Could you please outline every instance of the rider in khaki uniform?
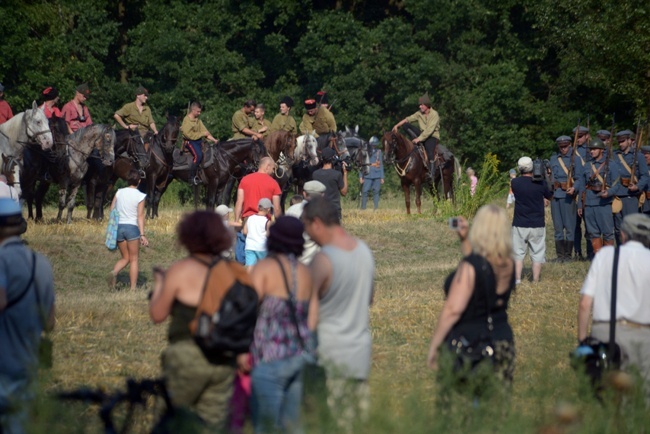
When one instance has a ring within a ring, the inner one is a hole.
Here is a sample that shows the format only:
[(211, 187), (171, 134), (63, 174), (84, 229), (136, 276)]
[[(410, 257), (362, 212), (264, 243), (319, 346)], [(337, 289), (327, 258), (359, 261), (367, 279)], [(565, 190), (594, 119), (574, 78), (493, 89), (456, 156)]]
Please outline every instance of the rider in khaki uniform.
[(233, 132), (233, 136), (230, 140), (244, 139), (249, 137), (258, 140), (263, 140), (263, 135), (255, 131), (253, 127), (255, 120), (254, 118), (250, 116), (257, 104), (254, 100), (247, 100), (242, 108), (233, 114), (231, 127)]
[(263, 138), (266, 138), (270, 132), (271, 122), (264, 118), (265, 112), (265, 105), (261, 103), (257, 104), (254, 110), (254, 119), (252, 128), (256, 133), (262, 134)]
[(321, 150), (325, 145), (330, 135), (335, 133), (337, 131), (336, 122), (334, 116), (327, 108), (317, 105), (316, 100), (312, 99), (309, 99), (304, 102), (306, 112), (303, 116), (299, 129), (302, 134), (310, 133), (318, 139), (319, 147)]
[(270, 132), (278, 131), (283, 130), (295, 134), (297, 131), (297, 127), (295, 119), (291, 116), (290, 111), (294, 104), (293, 98), (286, 96), (280, 101), (280, 113), (275, 116), (272, 123), (270, 128)]
[(126, 104), (114, 114), (114, 118), (124, 129), (135, 130), (137, 129), (142, 137), (151, 129), (155, 134), (159, 134), (150, 108), (147, 104), (149, 93), (146, 88), (139, 86), (136, 92), (136, 101)]
[(202, 106), (197, 100), (191, 104), (189, 113), (185, 116), (180, 129), (183, 137), (184, 145), (192, 155), (193, 159), (190, 171), (190, 176), (189, 180), (190, 184), (198, 185), (200, 181), (197, 177), (197, 170), (203, 158), (202, 145), (203, 138), (218, 144), (218, 140), (213, 137), (204, 125), (201, 119), (199, 118), (202, 111)]

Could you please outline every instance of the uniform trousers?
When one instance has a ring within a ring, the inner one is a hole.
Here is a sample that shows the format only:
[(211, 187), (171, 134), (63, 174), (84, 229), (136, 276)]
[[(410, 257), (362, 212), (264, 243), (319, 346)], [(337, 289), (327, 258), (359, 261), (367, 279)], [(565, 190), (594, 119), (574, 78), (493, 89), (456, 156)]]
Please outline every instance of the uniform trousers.
[(587, 231), (592, 239), (603, 237), (603, 239), (609, 241), (614, 240), (614, 226), (612, 214), (612, 207), (610, 203), (606, 205), (588, 206), (585, 207), (584, 216)]
[(369, 191), (372, 190), (373, 192), (374, 209), (378, 208), (379, 201), (379, 197), (381, 185), (381, 179), (379, 178), (371, 179), (365, 178), (362, 188), (362, 200), (361, 209), (366, 209)]
[(554, 240), (559, 241), (564, 240), (573, 242), (575, 233), (577, 212), (577, 207), (576, 202), (573, 197), (568, 195), (563, 198), (553, 198), (551, 204), (551, 212), (554, 228)]

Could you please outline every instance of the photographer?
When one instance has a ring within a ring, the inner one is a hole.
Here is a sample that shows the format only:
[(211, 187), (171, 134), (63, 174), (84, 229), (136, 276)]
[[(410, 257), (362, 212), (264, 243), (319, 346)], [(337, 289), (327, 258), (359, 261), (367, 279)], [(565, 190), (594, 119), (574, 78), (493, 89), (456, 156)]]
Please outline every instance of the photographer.
[(514, 214), (512, 232), (514, 255), (516, 270), (516, 283), (520, 284), (523, 265), (523, 260), (529, 247), (532, 263), (532, 279), (536, 284), (539, 280), (542, 265), (545, 261), (545, 235), (544, 207), (548, 205), (552, 195), (544, 179), (544, 174), (533, 173), (533, 160), (528, 157), (523, 157), (518, 160), (518, 168), (521, 175), (511, 181), (511, 185), (515, 200)]
[(341, 208), (340, 199), (341, 195), (346, 196), (348, 191), (347, 166), (345, 162), (340, 162), (342, 171), (334, 170), (334, 164), (339, 163), (337, 156), (336, 151), (330, 148), (324, 148), (322, 152), (323, 167), (312, 174), (312, 179), (319, 181), (326, 186), (325, 198), (333, 203), (337, 209), (339, 218), (341, 220)]

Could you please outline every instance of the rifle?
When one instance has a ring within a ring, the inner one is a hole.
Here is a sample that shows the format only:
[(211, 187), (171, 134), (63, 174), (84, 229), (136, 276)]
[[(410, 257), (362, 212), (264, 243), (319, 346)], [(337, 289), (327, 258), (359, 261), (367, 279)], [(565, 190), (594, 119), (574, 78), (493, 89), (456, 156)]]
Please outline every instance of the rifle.
[[(572, 153), (570, 161), (570, 166), (568, 172), (567, 189), (570, 189), (573, 185), (573, 174), (575, 170), (575, 157), (577, 153), (577, 143), (581, 120), (579, 117), (574, 137)], [(559, 154), (557, 158), (562, 158)]]
[(632, 147), (633, 156), (633, 160), (631, 168), (630, 179), (629, 184), (636, 184), (637, 179), (635, 175), (637, 162), (637, 155), (639, 144), (641, 141), (642, 132), (641, 125), (641, 117), (639, 116), (637, 124), (637, 128), (635, 136), (636, 146)]
[(615, 137), (614, 133), (615, 129), (615, 112), (612, 117), (612, 127), (610, 133), (610, 141), (608, 147), (607, 146), (608, 155), (605, 161), (605, 167), (603, 179), (603, 189), (607, 189), (607, 179), (609, 172), (609, 163), (612, 157), (612, 146), (613, 138)]

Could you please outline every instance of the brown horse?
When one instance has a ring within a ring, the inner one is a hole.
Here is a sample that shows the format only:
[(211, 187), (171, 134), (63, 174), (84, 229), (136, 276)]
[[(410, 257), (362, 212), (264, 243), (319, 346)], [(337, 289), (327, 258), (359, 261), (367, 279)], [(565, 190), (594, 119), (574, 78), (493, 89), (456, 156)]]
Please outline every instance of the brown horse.
[[(416, 204), (418, 213), (421, 213), (421, 200), (422, 186), (426, 184), (433, 196), (433, 189), (434, 185), (442, 184), (444, 197), (453, 199), (453, 185), (455, 162), (453, 155), (449, 160), (445, 160), (436, 150), (434, 170), (434, 175), (430, 174), (424, 160), (424, 152), (417, 147), (409, 140), (399, 133), (388, 132), (383, 135), (382, 140), (384, 151), (384, 162), (393, 164), (401, 181), (401, 185), (405, 195), (406, 214), (410, 214), (410, 186), (414, 185), (416, 194)], [(438, 198), (438, 190), (435, 194)]]
[(296, 146), (296, 135), (283, 130), (278, 131), (275, 131), (269, 134), (263, 142), (269, 156), (276, 162), (281, 159), (281, 154), (293, 164), (294, 153)]

